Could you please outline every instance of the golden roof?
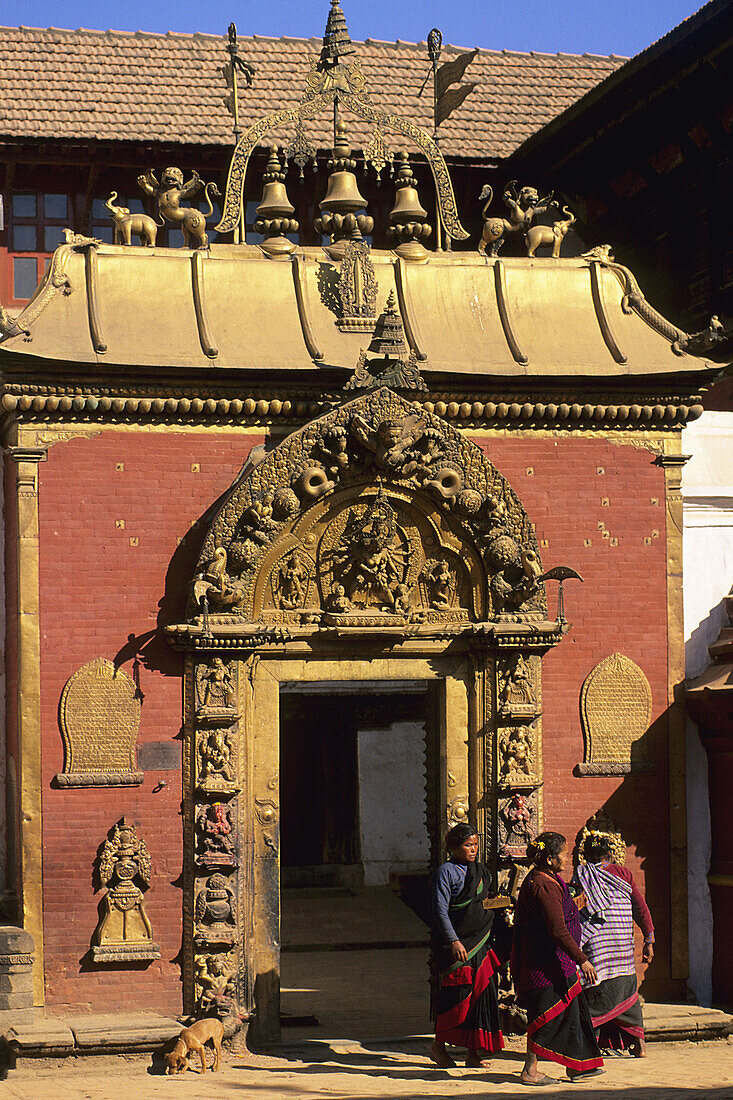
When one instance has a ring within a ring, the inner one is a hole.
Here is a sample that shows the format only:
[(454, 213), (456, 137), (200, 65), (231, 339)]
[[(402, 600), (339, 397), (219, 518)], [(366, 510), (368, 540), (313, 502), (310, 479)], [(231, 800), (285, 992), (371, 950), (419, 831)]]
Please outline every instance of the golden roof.
[[(241, 370), (264, 375), (272, 371), (323, 372), (326, 367), (351, 372), (373, 335), (373, 321), (360, 317), (354, 324), (344, 319), (338, 284), (340, 267), (319, 248), (302, 248), (291, 258), (272, 261), (254, 245), (213, 245), (208, 251), (81, 244), (58, 248), (44, 281), (16, 322), (20, 333), (0, 339), (0, 370), (6, 354), (62, 363), (96, 365), (102, 375), (106, 367)], [(686, 336), (649, 307), (630, 272), (618, 265), (588, 258), (522, 258), (488, 259), (473, 253), (432, 253), (425, 264), (406, 263), (391, 252), (371, 252), (377, 286), (375, 320), (384, 309), (390, 292), (394, 290), (407, 339), (429, 384), (431, 374), (473, 376), (474, 381), (496, 377), (637, 377), (700, 373), (711, 365), (683, 353)]]

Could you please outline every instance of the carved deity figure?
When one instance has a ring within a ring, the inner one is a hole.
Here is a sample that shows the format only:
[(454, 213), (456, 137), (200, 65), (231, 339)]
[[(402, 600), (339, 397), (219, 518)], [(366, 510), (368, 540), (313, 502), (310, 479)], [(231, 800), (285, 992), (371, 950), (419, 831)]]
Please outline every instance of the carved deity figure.
[(102, 915), (94, 935), (93, 958), (97, 961), (108, 959), (123, 961), (127, 959), (160, 958), (159, 948), (152, 941), (152, 928), (145, 909), (142, 891), (135, 880), (147, 889), (151, 879), (151, 862), (146, 843), (137, 836), (135, 827), (123, 817), (114, 827), (112, 838), (106, 841), (99, 859), (99, 875), (101, 883), (109, 888), (102, 902)]
[(345, 545), (338, 552), (340, 572), (350, 601), (357, 606), (378, 608), (394, 612), (396, 590), (406, 579), (408, 552), (402, 545), (394, 511), (381, 492), (369, 506), (364, 514), (350, 523), (344, 534)]
[(423, 574), (427, 582), (429, 594), (430, 606), (435, 609), (442, 610), (450, 610), (453, 582), (453, 575), (445, 560), (431, 560), (426, 563)]
[(199, 811), (197, 817), (197, 825), (199, 848), (199, 854), (203, 859), (210, 858), (213, 862), (217, 861), (214, 857), (226, 857), (221, 861), (227, 863), (234, 862), (235, 847), (234, 842), (234, 829), (231, 812), (228, 806), (220, 802), (216, 802), (209, 806), (202, 807)]
[(500, 674), (500, 688), (499, 697), (502, 704), (509, 706), (514, 704), (522, 706), (530, 706), (536, 703), (531, 668), (529, 662), (520, 653), (514, 665)]
[(526, 846), (534, 836), (531, 824), (533, 813), (533, 808), (525, 797), (520, 794), (514, 794), (500, 809), (499, 813), (500, 825), (500, 855), (505, 858), (524, 858), (526, 854)]
[(220, 952), (215, 954), (195, 954), (195, 980), (198, 998), (197, 1006), (202, 1015), (223, 1000), (230, 1001), (236, 994), (234, 979), (235, 962), (228, 953)]
[(231, 731), (222, 729), (213, 729), (199, 735), (198, 749), (199, 765), (199, 778), (205, 787), (210, 787), (214, 788), (219, 785), (229, 786), (235, 782), (232, 738)]
[(234, 893), (223, 874), (215, 873), (208, 878), (197, 894), (195, 902), (195, 916), (197, 924), (197, 937), (208, 942), (231, 942), (236, 932), (236, 905)]
[[(208, 237), (206, 233), (206, 218), (214, 212), (210, 196), (221, 197), (218, 188), (213, 182), (204, 184), (197, 172), (193, 172), (192, 178), (185, 185), (182, 171), (176, 167), (168, 167), (163, 172), (159, 183), (154, 172), (150, 171), (138, 177), (138, 184), (145, 194), (156, 196), (159, 213), (163, 219), (180, 226), (184, 239), (184, 248), (202, 249), (208, 247)], [(181, 201), (195, 197), (202, 189), (209, 208), (204, 213), (192, 207), (181, 206)]]
[(221, 709), (228, 709), (232, 706), (234, 694), (231, 671), (220, 657), (214, 657), (210, 666), (200, 665), (197, 670), (197, 680), (199, 703), (202, 708)]
[(307, 594), (310, 574), (308, 568), (304, 565), (298, 550), (294, 550), (286, 561), (279, 569), (275, 583), (275, 593), (277, 604), (281, 609), (292, 610), (302, 607)]
[(500, 743), (501, 757), (500, 776), (503, 782), (517, 782), (525, 780), (533, 774), (532, 759), (532, 744), (529, 729), (523, 725), (507, 729), (503, 734)]
[(351, 432), (363, 446), (374, 454), (374, 461), (379, 468), (397, 477), (406, 478), (413, 476), (421, 464), (411, 450), (425, 433), (426, 425), (424, 420), (416, 416), (407, 416), (402, 419), (385, 419), (374, 429), (358, 414), (353, 415), (350, 422)]

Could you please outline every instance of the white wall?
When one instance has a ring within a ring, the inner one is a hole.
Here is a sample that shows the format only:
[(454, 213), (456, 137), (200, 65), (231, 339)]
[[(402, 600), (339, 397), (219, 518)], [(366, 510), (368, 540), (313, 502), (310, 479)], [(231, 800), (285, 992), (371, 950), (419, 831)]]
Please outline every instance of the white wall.
[[(684, 600), (686, 675), (689, 681), (710, 665), (708, 648), (727, 621), (721, 602), (733, 584), (733, 413), (709, 411), (684, 430), (682, 443), (683, 451), (692, 456), (683, 472), (684, 576)], [(710, 821), (707, 776), (707, 757), (695, 725), (688, 718), (687, 745), (688, 873), (690, 945), (690, 988), (700, 1004), (709, 1004), (712, 993), (712, 914), (707, 880), (710, 858)]]
[(424, 871), (429, 857), (429, 841), (425, 818), (425, 728), (423, 723), (415, 721), (399, 721), (386, 728), (360, 730), (358, 734), (358, 751), (361, 846), (365, 886), (388, 884), (390, 872)]

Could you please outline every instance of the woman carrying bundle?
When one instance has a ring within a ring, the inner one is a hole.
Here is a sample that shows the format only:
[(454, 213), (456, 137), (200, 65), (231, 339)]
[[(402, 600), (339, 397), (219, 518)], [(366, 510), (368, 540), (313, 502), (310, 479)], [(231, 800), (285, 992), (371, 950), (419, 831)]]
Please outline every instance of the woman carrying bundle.
[(643, 1017), (639, 1000), (634, 955), (634, 920), (644, 933), (643, 961), (651, 962), (654, 952), (654, 929), (650, 912), (630, 872), (613, 861), (613, 844), (607, 833), (590, 832), (583, 845), (583, 856), (586, 862), (578, 865), (574, 880), (584, 893), (585, 905), (581, 912), (581, 946), (597, 971), (598, 985), (585, 985), (583, 996), (589, 1010), (599, 1043), (603, 1049), (621, 1052), (628, 1048), (637, 1057), (646, 1057)]
[[(450, 859), (438, 868), (432, 880), (433, 934), (437, 968), (434, 1008), (436, 1021), (435, 1039), (430, 1048), (430, 1057), (441, 1068), (454, 1067), (455, 1063), (446, 1050), (446, 1043), (465, 1048), (469, 1051), (466, 1065), (470, 1067), (488, 1066), (488, 1055), (501, 1050), (505, 1044), (500, 1028), (496, 974), (508, 955), (505, 945), (502, 960), (493, 945), (494, 910), (485, 908), (483, 903), (490, 893), (490, 872), (477, 860), (478, 836), (475, 828), (467, 824), (458, 824), (445, 837)], [(503, 921), (497, 931), (501, 937)]]
[(583, 1079), (602, 1072), (603, 1061), (587, 1006), (582, 998), (578, 969), (592, 985), (597, 980), (594, 967), (580, 948), (580, 919), (568, 886), (560, 876), (567, 859), (566, 837), (554, 832), (544, 832), (528, 845), (527, 851), (534, 865), (522, 884), (516, 908), (512, 968), (517, 996), (528, 1015), (527, 1055), (520, 1077), (522, 1083), (529, 1086), (550, 1085), (554, 1080), (538, 1071), (538, 1059), (543, 1058), (565, 1066), (569, 1080)]

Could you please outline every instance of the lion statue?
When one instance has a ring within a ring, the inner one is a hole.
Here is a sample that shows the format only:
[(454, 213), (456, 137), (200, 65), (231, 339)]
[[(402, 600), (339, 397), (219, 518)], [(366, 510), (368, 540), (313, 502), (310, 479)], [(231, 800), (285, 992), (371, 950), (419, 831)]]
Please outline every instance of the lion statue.
[[(216, 198), (220, 197), (220, 193), (215, 183), (204, 184), (197, 172), (193, 171), (192, 178), (184, 185), (183, 171), (176, 167), (168, 167), (163, 172), (159, 183), (154, 172), (150, 171), (138, 177), (138, 184), (145, 194), (157, 196), (158, 210), (163, 219), (180, 226), (184, 237), (184, 247), (198, 249), (208, 248), (208, 237), (206, 233), (206, 218), (213, 213), (212, 195)], [(180, 206), (181, 201), (194, 197), (202, 188), (208, 205), (208, 210), (203, 212), (191, 207)]]
[(537, 216), (546, 213), (551, 205), (555, 205), (552, 192), (547, 196), (541, 199), (536, 188), (527, 185), (517, 191), (517, 180), (512, 180), (507, 184), (503, 194), (503, 199), (509, 210), (508, 218), (488, 216), (488, 210), (493, 198), (493, 189), (489, 183), (484, 186), (479, 196), (480, 200), (486, 200), (481, 211), (484, 222), (481, 240), (478, 246), (478, 253), (485, 255), (488, 246), (491, 256), (496, 256), (508, 235), (518, 233), (527, 234)]

